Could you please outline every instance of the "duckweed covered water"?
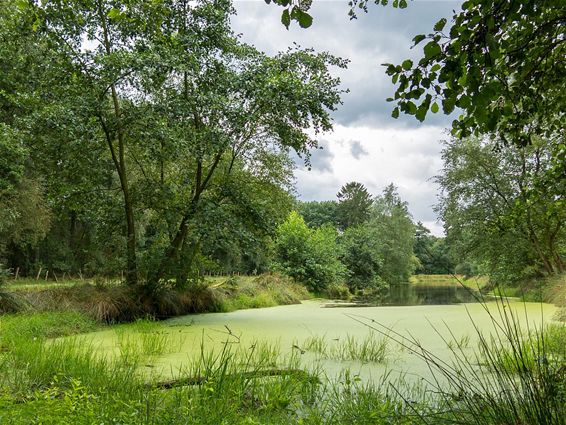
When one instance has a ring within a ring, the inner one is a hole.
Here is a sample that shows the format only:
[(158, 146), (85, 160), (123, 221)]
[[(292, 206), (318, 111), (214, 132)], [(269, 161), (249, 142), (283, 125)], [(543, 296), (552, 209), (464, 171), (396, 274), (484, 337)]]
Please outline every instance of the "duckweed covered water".
[(329, 377), (335, 377), (345, 368), (365, 379), (376, 379), (387, 372), (393, 378), (401, 375), (410, 380), (429, 379), (431, 371), (419, 356), (389, 340), (384, 362), (345, 359), (340, 356), (322, 356), (308, 344), (314, 340), (326, 345), (328, 350), (347, 350), (352, 340), (365, 341), (369, 339), (379, 340), (385, 337), (369, 328), (367, 324), (386, 331), (388, 329), (414, 339), (442, 359), (449, 360), (454, 346), (472, 351), (477, 345), (477, 329), (487, 333), (494, 329), (493, 317), (499, 318), (501, 309), (511, 310), (524, 330), (533, 329), (551, 318), (557, 308), (548, 304), (515, 302), (503, 303), (403, 306), (326, 308), (325, 300), (311, 300), (301, 304), (223, 313), (214, 313), (185, 316), (152, 325), (140, 324), (124, 325), (110, 330), (84, 335), (84, 339), (103, 354), (123, 353), (135, 344), (142, 345), (148, 354), (144, 367), (149, 375), (157, 375), (167, 378), (176, 376), (204, 351), (219, 350), (227, 343), (245, 350), (258, 342), (274, 345), (283, 355), (299, 354), (305, 367), (321, 368)]

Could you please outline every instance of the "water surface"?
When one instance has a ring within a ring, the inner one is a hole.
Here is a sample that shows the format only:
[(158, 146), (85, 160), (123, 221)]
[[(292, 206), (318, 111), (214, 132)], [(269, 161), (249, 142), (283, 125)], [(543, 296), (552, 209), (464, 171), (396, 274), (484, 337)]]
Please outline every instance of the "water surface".
[[(169, 346), (165, 354), (153, 358), (147, 366), (154, 373), (166, 376), (175, 375), (200, 354), (201, 348), (219, 350), (227, 343), (246, 348), (259, 341), (277, 345), (283, 354), (288, 354), (301, 347), (310, 336), (322, 337), (331, 344), (338, 344), (349, 336), (363, 339), (373, 331), (371, 327), (388, 333), (387, 329), (416, 340), (424, 347), (443, 359), (449, 359), (452, 353), (446, 341), (466, 341), (465, 348), (471, 350), (477, 345), (476, 327), (486, 333), (494, 330), (494, 321), (503, 311), (512, 312), (524, 329), (532, 329), (551, 318), (556, 309), (553, 305), (537, 303), (525, 303), (513, 301), (504, 304), (495, 302), (466, 304), (327, 308), (327, 300), (310, 300), (301, 304), (260, 309), (243, 310), (229, 313), (214, 313), (184, 316), (169, 320), (145, 332), (157, 332), (167, 336)], [(430, 377), (429, 367), (416, 355), (392, 342), (386, 364), (365, 364), (355, 361), (317, 360), (317, 355), (307, 352), (301, 355), (307, 368), (317, 363), (331, 376), (337, 376), (342, 369), (349, 368), (354, 373), (368, 379), (381, 375), (387, 370), (394, 375), (405, 374), (409, 377)], [(135, 327), (124, 326), (114, 330), (110, 330), (88, 334), (86, 338), (100, 351), (106, 353), (115, 353), (125, 337), (137, 337)]]

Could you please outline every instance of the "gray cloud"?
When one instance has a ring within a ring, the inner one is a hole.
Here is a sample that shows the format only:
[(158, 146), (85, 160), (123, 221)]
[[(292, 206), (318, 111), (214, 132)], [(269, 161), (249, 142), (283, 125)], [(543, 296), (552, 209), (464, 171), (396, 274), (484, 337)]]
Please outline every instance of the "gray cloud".
[(360, 141), (351, 141), (350, 151), (352, 155), (355, 159), (361, 159), (362, 156), (367, 156), (369, 153), (365, 150)]
[[(396, 120), (391, 118), (392, 104), (384, 100), (394, 94), (394, 88), (381, 63), (398, 63), (407, 58), (415, 59), (422, 55), (422, 45), (411, 49), (412, 39), (417, 34), (431, 32), (434, 23), (442, 17), (451, 18), (453, 9), (460, 9), (460, 1), (410, 1), (409, 7), (403, 10), (390, 7), (372, 6), (367, 14), (361, 12), (356, 20), (350, 21), (347, 16), (347, 2), (315, 0), (311, 11), (315, 22), (307, 31), (293, 24), (288, 32), (280, 23), (281, 8), (266, 5), (262, 2), (239, 1), (235, 3), (238, 14), (233, 20), (235, 30), (242, 33), (243, 40), (255, 45), (269, 54), (284, 50), (294, 42), (302, 46), (328, 51), (351, 61), (348, 70), (334, 70), (335, 74), (341, 78), (343, 87), (351, 91), (343, 97), (344, 103), (333, 115), (337, 123), (345, 125), (351, 124), (378, 127), (416, 127), (421, 125), (414, 117), (402, 116)], [(426, 123), (430, 125), (449, 126), (457, 112), (448, 117), (440, 113), (428, 115)]]
[[(319, 148), (311, 151), (310, 162), (310, 168), (312, 171), (325, 172), (332, 172), (332, 162), (334, 155), (331, 150), (328, 141), (320, 140), (319, 143)], [(294, 151), (291, 156), (297, 168), (302, 169), (300, 168), (308, 169), (309, 167), (305, 162), (305, 158), (299, 157)]]
[(234, 31), (242, 34), (242, 40), (270, 54), (285, 50), (295, 42), (304, 47), (312, 47), (318, 51), (326, 51), (351, 61), (347, 70), (332, 70), (334, 75), (340, 77), (342, 88), (351, 90), (343, 98), (343, 104), (332, 114), (336, 124), (335, 134), (329, 135), (323, 143), (324, 149), (312, 151), (312, 171), (307, 171), (303, 160), (295, 156), (298, 195), (304, 200), (317, 200), (334, 199), (339, 188), (347, 181), (360, 181), (374, 194), (379, 194), (391, 180), (399, 187), (400, 194), (408, 203), (415, 220), (421, 220), (438, 235), (442, 230), (431, 207), (436, 203), (437, 186), (429, 179), (441, 169), (439, 140), (448, 138), (441, 129), (449, 127), (455, 115), (429, 114), (424, 124), (409, 116), (401, 116), (396, 120), (390, 117), (394, 105), (384, 100), (393, 95), (395, 88), (381, 63), (398, 63), (407, 58), (416, 59), (422, 55), (422, 45), (411, 49), (412, 39), (417, 34), (430, 33), (434, 24), (442, 17), (451, 18), (453, 9), (460, 9), (461, 1), (412, 1), (404, 10), (371, 5), (368, 14), (360, 13), (357, 20), (349, 21), (347, 1), (314, 0), (311, 12), (315, 19), (312, 27), (306, 30), (294, 25), (287, 31), (280, 22), (281, 8), (267, 5), (261, 1), (235, 1), (238, 16), (232, 19)]
[(311, 166), (312, 170), (324, 172), (325, 171), (332, 172), (332, 160), (334, 156), (329, 147), (328, 142), (319, 142), (319, 148), (311, 153)]

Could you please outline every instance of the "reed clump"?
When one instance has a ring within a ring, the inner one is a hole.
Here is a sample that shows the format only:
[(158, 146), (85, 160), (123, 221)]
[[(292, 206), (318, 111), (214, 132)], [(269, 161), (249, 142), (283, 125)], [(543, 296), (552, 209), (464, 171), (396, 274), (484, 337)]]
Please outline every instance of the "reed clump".
[(492, 329), (488, 330), (476, 328), (477, 350), (471, 351), (459, 341), (448, 327), (451, 338), (446, 338), (436, 329), (437, 333), (451, 349), (452, 359), (448, 361), (439, 357), (422, 345), (416, 338), (404, 336), (393, 329), (384, 327), (365, 317), (350, 315), (353, 319), (390, 338), (424, 361), (433, 373), (433, 379), (426, 382), (435, 397), (428, 404), (434, 408), (428, 413), (419, 413), (419, 423), (502, 424), (527, 424), (566, 425), (566, 384), (565, 327), (561, 324), (554, 324), (545, 328), (531, 328), (522, 326), (518, 314), (504, 298), (496, 302), (497, 312), (493, 314), (485, 303), (484, 307), (492, 322)]
[(358, 361), (364, 363), (384, 363), (391, 353), (392, 347), (390, 341), (387, 337), (378, 337), (374, 331), (362, 338), (358, 338), (352, 335), (347, 335), (343, 338), (332, 339), (330, 342), (326, 336), (313, 336), (306, 339), (298, 348), (317, 354), (322, 358), (344, 361)]

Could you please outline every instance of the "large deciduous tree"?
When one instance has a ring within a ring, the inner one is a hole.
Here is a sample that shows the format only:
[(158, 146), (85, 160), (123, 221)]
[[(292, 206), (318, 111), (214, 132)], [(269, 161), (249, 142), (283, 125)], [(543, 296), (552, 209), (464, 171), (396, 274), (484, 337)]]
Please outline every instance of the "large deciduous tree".
[(486, 140), (471, 138), (457, 143), (447, 143), (443, 151), (444, 169), (438, 179), (443, 191), (439, 210), (446, 224), (447, 236), (462, 253), (485, 264), (493, 275), (508, 280), (518, 279), (538, 270), (551, 274), (565, 271), (564, 258), (566, 245), (566, 209), (564, 203), (566, 188), (564, 180), (558, 181), (548, 178), (547, 170), (553, 166), (550, 160), (558, 146), (548, 139), (535, 139), (531, 145), (524, 147), (511, 147), (495, 151)]
[[(195, 256), (199, 252), (204, 228), (217, 233), (211, 220), (217, 207), (241, 223), (250, 219), (241, 214), (246, 196), (235, 196), (234, 185), (260, 193), (270, 186), (288, 190), (289, 149), (305, 154), (318, 143), (312, 134), (331, 129), (330, 113), (340, 102), (339, 81), (328, 73), (329, 66), (345, 67), (345, 62), (328, 54), (296, 49), (270, 57), (239, 41), (230, 28), (231, 2), (222, 0), (193, 2), (182, 0), (151, 2), (136, 0), (122, 3), (108, 0), (21, 2), (7, 6), (12, 13), (10, 21), (15, 27), (24, 26), (28, 51), (35, 54), (43, 48), (49, 53), (42, 73), (34, 73), (34, 84), (28, 90), (14, 78), (6, 83), (18, 88), (23, 100), (41, 98), (37, 110), (21, 112), (27, 118), (25, 129), (48, 160), (46, 168), (62, 171), (64, 185), (49, 179), (48, 188), (56, 198), (68, 200), (70, 193), (119, 189), (125, 233), (126, 281), (135, 286), (140, 278), (153, 289), (162, 281), (174, 277), (180, 286), (187, 281)], [(249, 198), (249, 204), (264, 218), (266, 233), (273, 233), (277, 223), (271, 223), (262, 200)], [(18, 47), (19, 39), (7, 43), (18, 52), (8, 69), (15, 65), (20, 68), (33, 58)], [(140, 277), (139, 259), (140, 252), (146, 264)], [(275, 201), (278, 189), (263, 192)], [(14, 109), (22, 109), (26, 102), (10, 102)]]
[(348, 271), (346, 279), (346, 283), (351, 292), (355, 293), (360, 290), (376, 290), (383, 286), (384, 282), (380, 275), (381, 274), (384, 261), (382, 249), (382, 238), (378, 231), (377, 227), (370, 224), (364, 224), (347, 228), (339, 239), (341, 247), (341, 255), (340, 259)]

